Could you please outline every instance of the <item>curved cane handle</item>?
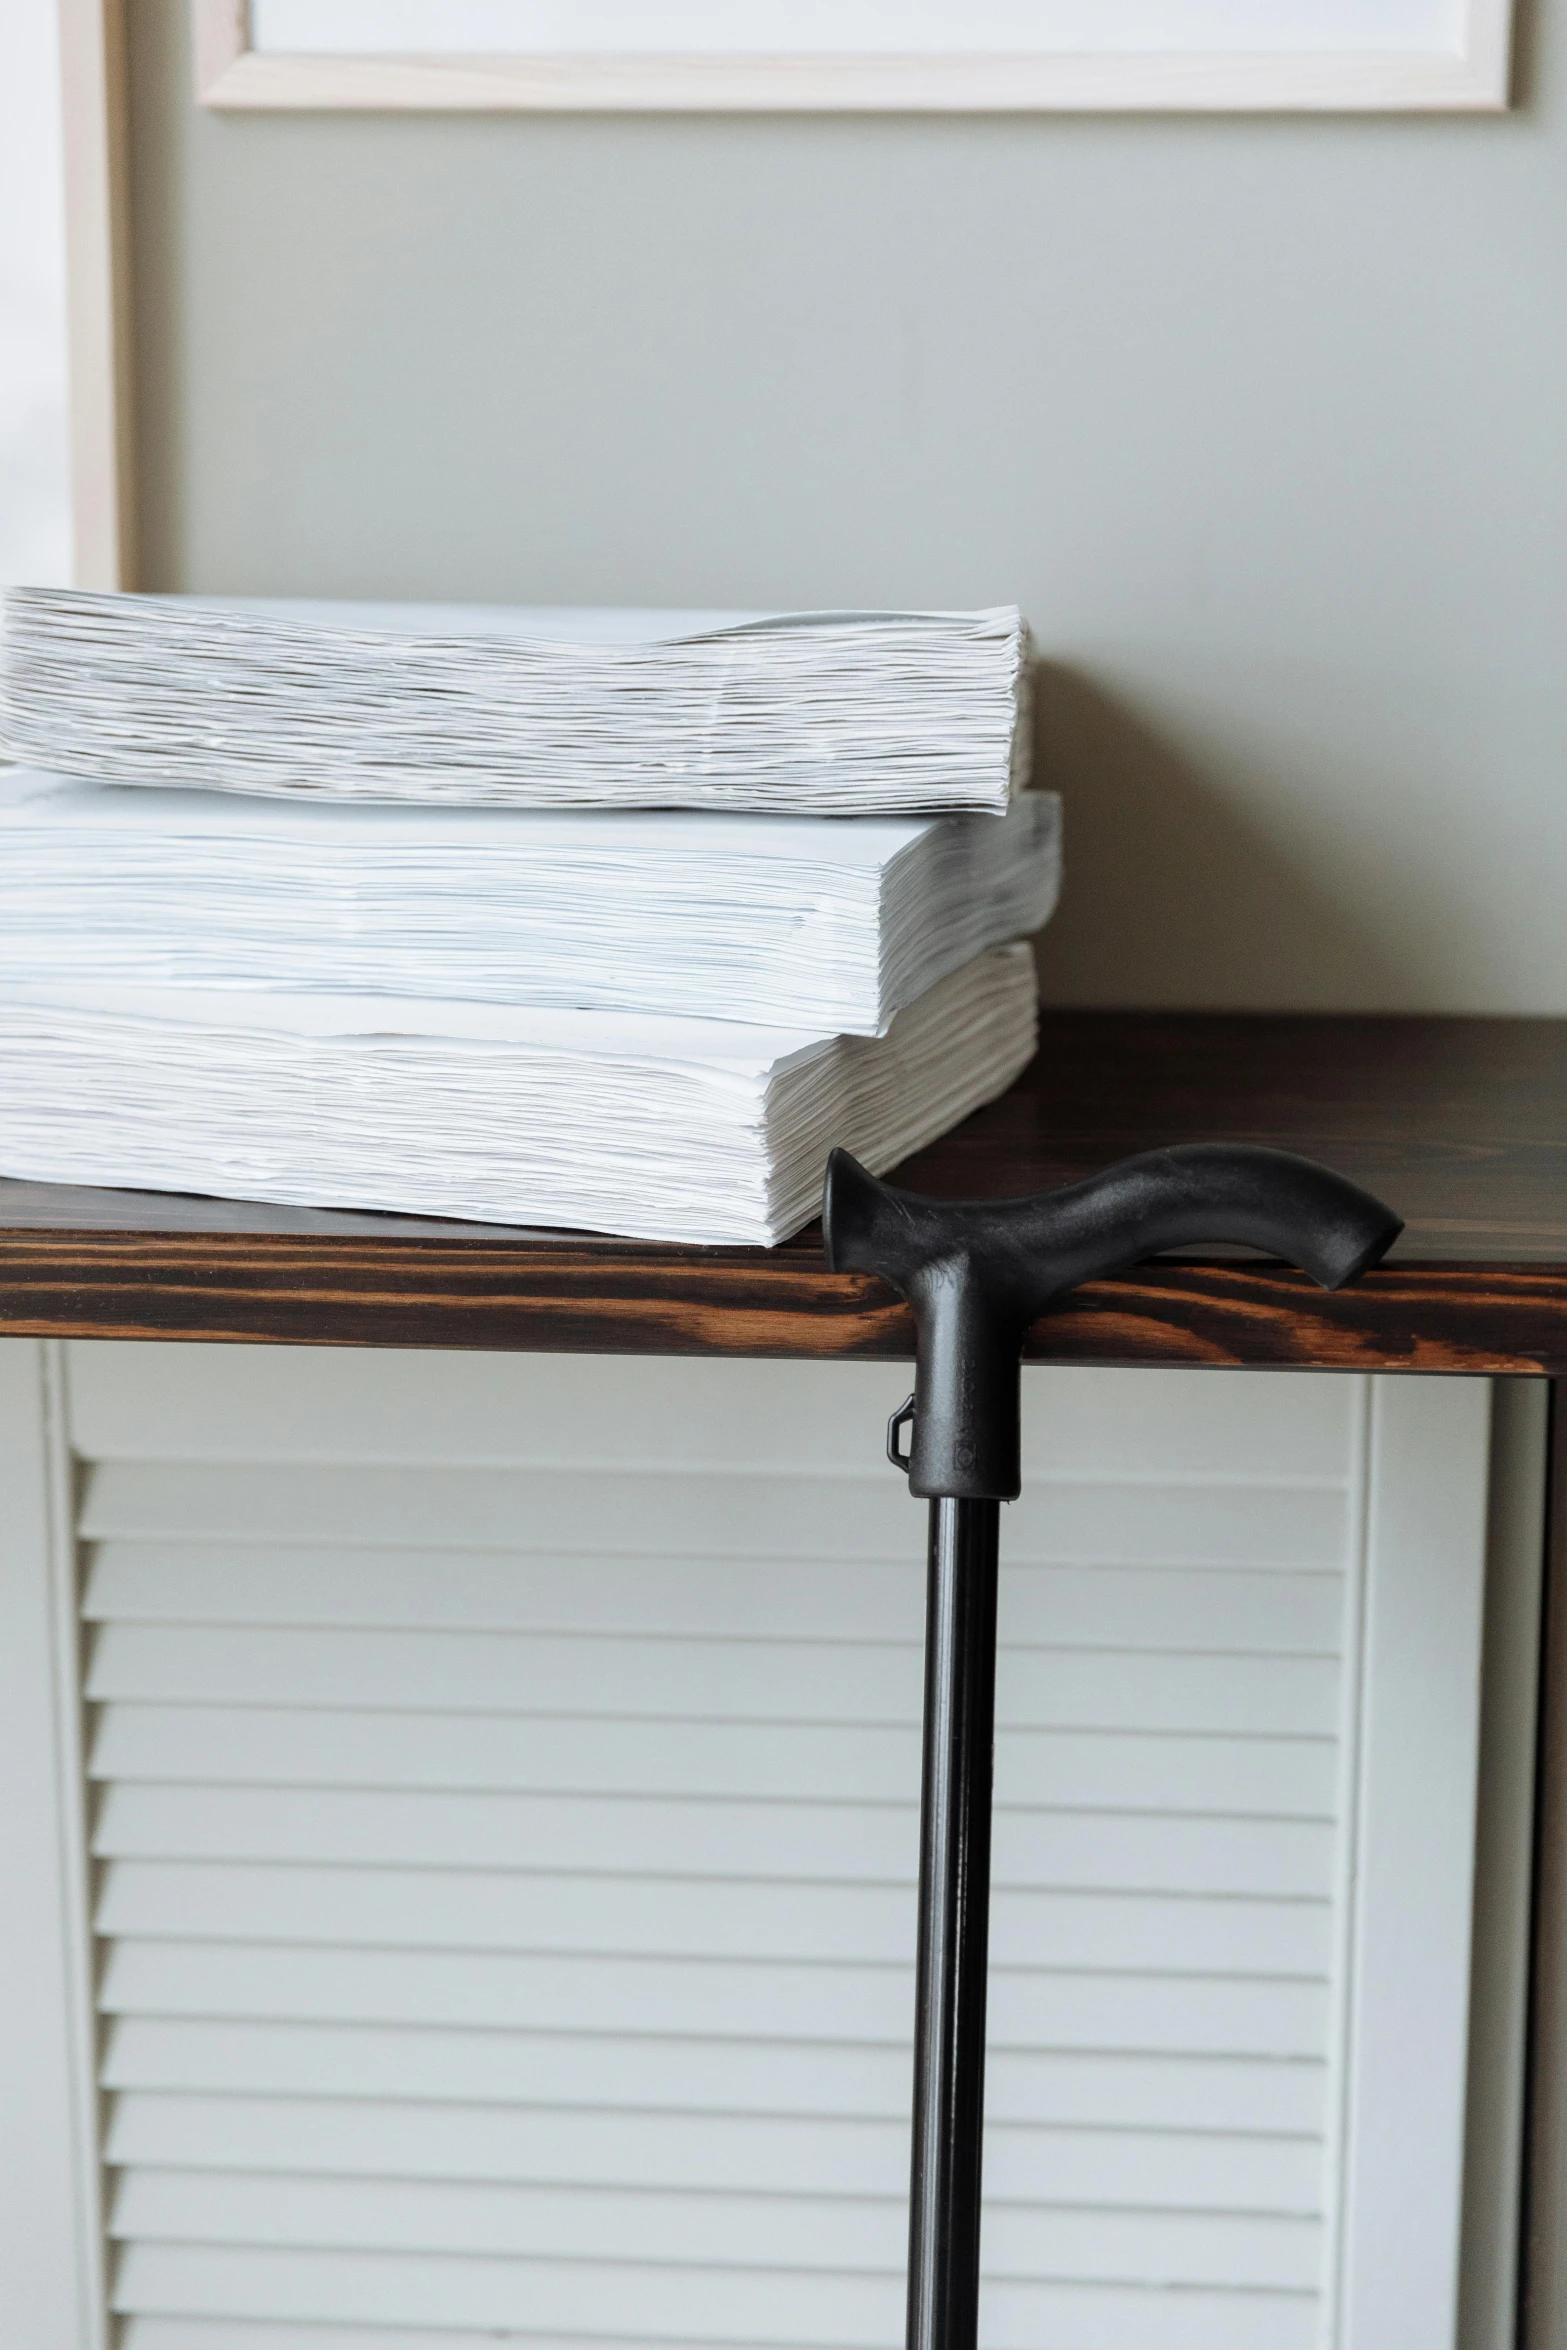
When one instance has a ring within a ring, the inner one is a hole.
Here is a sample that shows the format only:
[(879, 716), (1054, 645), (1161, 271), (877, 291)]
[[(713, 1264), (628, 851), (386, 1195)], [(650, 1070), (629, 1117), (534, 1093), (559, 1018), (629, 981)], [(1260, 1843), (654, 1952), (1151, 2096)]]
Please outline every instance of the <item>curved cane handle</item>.
[(910, 1486), (915, 1495), (1012, 1499), (1019, 1490), (1018, 1368), (1023, 1339), (1031, 1322), (1072, 1288), (1160, 1251), (1209, 1242), (1241, 1242), (1298, 1264), (1327, 1289), (1339, 1288), (1379, 1261), (1402, 1229), (1402, 1219), (1349, 1181), (1297, 1154), (1250, 1145), (1199, 1143), (1129, 1157), (1081, 1183), (1022, 1199), (960, 1202), (935, 1201), (882, 1184), (842, 1149), (828, 1161), (823, 1220), (830, 1267), (876, 1273), (907, 1298), (917, 1321), (917, 1366)]

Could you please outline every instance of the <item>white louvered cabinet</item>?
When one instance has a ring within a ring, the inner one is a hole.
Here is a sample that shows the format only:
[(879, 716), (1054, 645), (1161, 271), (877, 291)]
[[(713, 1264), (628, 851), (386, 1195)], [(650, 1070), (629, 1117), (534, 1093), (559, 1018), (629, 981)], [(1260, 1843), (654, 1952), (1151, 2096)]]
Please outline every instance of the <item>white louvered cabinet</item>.
[[(36, 1888), (54, 1867), (63, 1979), (96, 2002), (96, 2034), (58, 2024), (58, 2083), (76, 2072), (77, 2144), (56, 2159), (102, 2220), (78, 2225), (78, 2318), (41, 2317), (13, 2350), (585, 2350), (608, 2344), (891, 2350), (902, 2340), (924, 1522), (879, 1451), (907, 1372), (884, 1368), (12, 1343), (5, 1364), (18, 1477), (31, 1393), (38, 1527), (6, 1555), (8, 1589), (54, 1580), (56, 1803), (79, 1822), (15, 1867)], [(994, 2350), (1429, 2350), (1454, 2339), (1489, 1399), (1481, 1382), (1032, 1371), (1025, 1380), (1025, 1494), (1004, 1515), (986, 2177), (984, 2340)], [(1420, 2247), (1394, 2278), (1383, 2245), (1402, 2228)]]

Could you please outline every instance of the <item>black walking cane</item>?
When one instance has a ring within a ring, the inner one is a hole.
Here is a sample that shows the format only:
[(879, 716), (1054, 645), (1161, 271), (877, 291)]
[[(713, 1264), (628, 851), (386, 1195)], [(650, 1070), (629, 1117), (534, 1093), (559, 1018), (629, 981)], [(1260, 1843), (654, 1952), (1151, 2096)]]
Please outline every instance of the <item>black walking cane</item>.
[[(883, 1185), (841, 1149), (830, 1156), (823, 1213), (829, 1265), (879, 1275), (908, 1300), (916, 1323), (916, 1391), (888, 1425), (888, 1457), (908, 1474), (910, 1492), (930, 1500), (907, 2350), (976, 2350), (978, 2305), (999, 1504), (1020, 1492), (1020, 1355), (1029, 1325), (1079, 1284), (1160, 1251), (1218, 1241), (1244, 1243), (1298, 1264), (1324, 1287), (1336, 1290), (1379, 1261), (1403, 1227), (1386, 1207), (1333, 1172), (1297, 1155), (1248, 1145), (1182, 1145), (1128, 1159), (1077, 1185), (1015, 1201), (942, 1202)], [(913, 1422), (907, 1453), (897, 1438)]]

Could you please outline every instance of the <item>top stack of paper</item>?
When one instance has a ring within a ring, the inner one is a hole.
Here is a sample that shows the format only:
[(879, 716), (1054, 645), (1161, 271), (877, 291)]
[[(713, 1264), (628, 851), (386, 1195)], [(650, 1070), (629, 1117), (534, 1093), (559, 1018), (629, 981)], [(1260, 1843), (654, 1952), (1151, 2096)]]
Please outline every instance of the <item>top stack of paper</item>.
[(93, 781), (373, 800), (521, 806), (672, 807), (845, 815), (1004, 810), (1027, 778), (1028, 631), (1014, 606), (972, 613), (748, 615), (236, 600), (20, 590), (8, 596), (0, 679), (0, 756)]

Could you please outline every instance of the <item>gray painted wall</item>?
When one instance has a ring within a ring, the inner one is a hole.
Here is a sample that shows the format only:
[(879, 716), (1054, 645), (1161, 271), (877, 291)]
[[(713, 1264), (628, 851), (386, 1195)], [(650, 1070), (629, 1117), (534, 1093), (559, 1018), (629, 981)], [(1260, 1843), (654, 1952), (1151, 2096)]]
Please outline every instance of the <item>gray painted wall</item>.
[(743, 606), (1023, 603), (1045, 650), (1040, 766), (1068, 795), (1069, 892), (1042, 954), (1047, 996), (1084, 1003), (1567, 1011), (1567, 48), (1560, 17), (1526, 27), (1522, 106), (1507, 120), (798, 120), (204, 117), (191, 106), (180, 0), (132, 0), (134, 139), (146, 586)]

